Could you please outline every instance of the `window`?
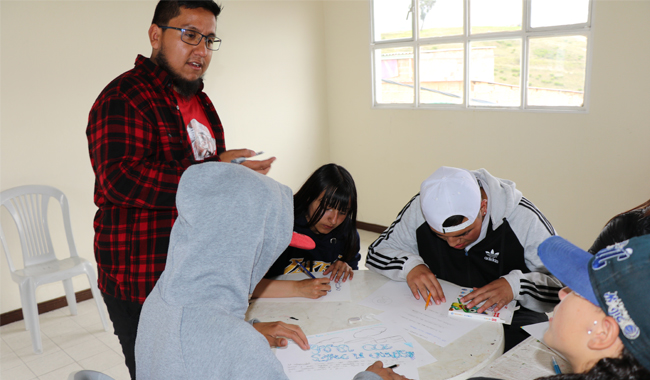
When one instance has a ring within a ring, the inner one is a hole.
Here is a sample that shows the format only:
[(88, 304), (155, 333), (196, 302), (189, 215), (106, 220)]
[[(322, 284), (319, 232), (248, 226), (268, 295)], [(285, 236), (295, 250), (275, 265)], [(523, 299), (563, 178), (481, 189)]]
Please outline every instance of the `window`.
[(592, 0), (372, 0), (372, 37), (371, 46), (373, 81), (373, 105), (378, 108), (427, 108), (586, 111), (590, 53)]

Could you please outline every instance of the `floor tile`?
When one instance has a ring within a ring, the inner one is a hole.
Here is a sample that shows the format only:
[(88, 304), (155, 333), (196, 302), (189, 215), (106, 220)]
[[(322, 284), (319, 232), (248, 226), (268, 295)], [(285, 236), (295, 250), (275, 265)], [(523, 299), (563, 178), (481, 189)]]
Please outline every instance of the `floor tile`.
[(9, 380), (30, 380), (38, 378), (25, 364), (21, 364), (20, 366), (16, 366), (12, 368), (5, 369), (4, 367), (0, 367), (0, 378)]
[(65, 350), (66, 349), (73, 346), (85, 343), (86, 341), (96, 339), (94, 336), (84, 329), (79, 327), (78, 329), (73, 331), (69, 331), (65, 334), (53, 337), (52, 340), (56, 345)]
[(92, 334), (96, 337), (106, 345), (112, 349), (114, 351), (119, 354), (122, 354), (122, 349), (118, 338), (112, 333), (104, 332), (97, 334)]
[[(12, 350), (16, 351), (22, 348), (27, 347), (32, 347), (31, 335), (30, 331), (22, 329), (15, 329), (1, 332), (3, 340)], [(41, 339), (45, 338), (44, 337), (42, 331), (41, 333)]]
[(70, 315), (66, 317), (61, 317), (57, 319), (48, 321), (41, 323), (41, 332), (51, 338), (52, 338), (68, 334), (72, 332), (80, 331), (81, 327), (74, 320)]
[(131, 380), (130, 375), (128, 369), (125, 364), (121, 364), (113, 367), (106, 370), (102, 372), (109, 376), (110, 376), (115, 380)]
[(11, 352), (3, 352), (1, 356), (0, 357), (0, 367), (4, 370), (8, 370), (19, 366), (24, 364), (24, 363), (15, 353)]
[(112, 349), (105, 345), (98, 339), (94, 337), (90, 337), (92, 338), (81, 343), (65, 348), (65, 353), (69, 355), (74, 361), (79, 361), (98, 354), (108, 352), (113, 352)]
[(60, 368), (42, 375), (38, 377), (38, 380), (67, 380), (69, 376), (72, 372), (75, 372), (83, 369), (78, 363), (74, 362), (72, 363)]
[(26, 363), (27, 366), (35, 375), (40, 376), (66, 366), (70, 364), (74, 363), (74, 360), (62, 350), (49, 353), (43, 353), (37, 360), (33, 360)]
[(39, 354), (34, 353), (32, 345), (25, 346), (15, 350), (16, 355), (20, 357), (25, 363), (41, 358), (44, 353), (52, 353), (61, 349), (50, 339), (45, 336), (42, 336), (43, 353)]
[(104, 372), (109, 369), (118, 366), (122, 366), (126, 369), (123, 356), (111, 350), (107, 350), (99, 354), (94, 355), (78, 361), (78, 364), (82, 366), (85, 369), (93, 370), (101, 372)]
[(4, 339), (0, 339), (0, 356), (5, 354), (6, 353), (14, 353), (13, 349), (11, 349), (11, 347), (4, 342)]
[[(103, 327), (101, 323), (101, 318), (94, 301), (92, 299), (82, 304), (87, 305), (91, 305), (91, 308), (85, 308), (85, 310), (80, 309), (78, 315), (71, 317), (79, 326), (85, 327), (97, 325), (102, 326), (101, 328), (103, 331)], [(107, 312), (104, 313), (110, 325), (110, 323)]]

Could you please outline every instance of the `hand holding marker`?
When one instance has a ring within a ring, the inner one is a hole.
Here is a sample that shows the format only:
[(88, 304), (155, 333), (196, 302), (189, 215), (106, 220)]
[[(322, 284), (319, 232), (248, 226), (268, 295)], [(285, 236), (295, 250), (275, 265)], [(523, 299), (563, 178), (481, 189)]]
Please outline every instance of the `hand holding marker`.
[(239, 157), (232, 160), (231, 159), (231, 163), (237, 164), (241, 164), (243, 162), (248, 158), (251, 158), (260, 155), (264, 153), (264, 151), (258, 151), (260, 152), (256, 152), (253, 156), (249, 157)]
[(316, 279), (316, 277), (309, 271), (299, 262), (297, 262), (297, 263), (304, 272), (305, 273), (309, 275), (312, 279)]
[(562, 373), (558, 364), (555, 358), (556, 357), (552, 357), (552, 361), (555, 373), (557, 374), (561, 374)]

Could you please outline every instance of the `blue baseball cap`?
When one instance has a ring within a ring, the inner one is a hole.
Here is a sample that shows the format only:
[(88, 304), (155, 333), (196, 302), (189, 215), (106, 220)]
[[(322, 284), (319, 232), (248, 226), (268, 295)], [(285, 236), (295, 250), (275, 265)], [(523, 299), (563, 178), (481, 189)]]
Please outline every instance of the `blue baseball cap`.
[(539, 257), (550, 272), (567, 286), (600, 308), (608, 315), (614, 318), (620, 327), (619, 336), (627, 349), (645, 368), (650, 370), (650, 279), (650, 235), (643, 235), (608, 247), (593, 255), (581, 249), (559, 236), (553, 236), (545, 240), (538, 248)]

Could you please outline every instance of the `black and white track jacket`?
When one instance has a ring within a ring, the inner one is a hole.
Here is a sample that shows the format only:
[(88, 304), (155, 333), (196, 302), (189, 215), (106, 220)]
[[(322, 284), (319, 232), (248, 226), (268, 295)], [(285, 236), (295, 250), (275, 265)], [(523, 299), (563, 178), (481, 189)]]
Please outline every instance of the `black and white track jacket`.
[(419, 194), (415, 195), (404, 207), (390, 227), (381, 234), (377, 240), (370, 245), (366, 263), (367, 268), (397, 281), (405, 281), (409, 271), (419, 264), (426, 264), (437, 277), (465, 287), (481, 287), (501, 277), (508, 281), (517, 300), (521, 306), (537, 312), (550, 312), (559, 301), (558, 292), (562, 286), (561, 282), (551, 275), (542, 263), (537, 253), (538, 245), (547, 238), (555, 234), (554, 228), (539, 210), (516, 189), (514, 182), (494, 177), (484, 169), (471, 171), (488, 196), (487, 218), (482, 223), (480, 237), (463, 250), (454, 249), (434, 234), (426, 222), (421, 207)]

